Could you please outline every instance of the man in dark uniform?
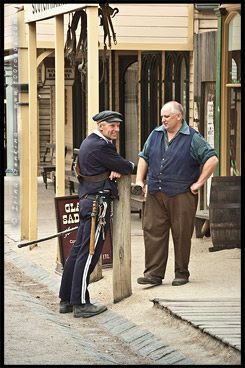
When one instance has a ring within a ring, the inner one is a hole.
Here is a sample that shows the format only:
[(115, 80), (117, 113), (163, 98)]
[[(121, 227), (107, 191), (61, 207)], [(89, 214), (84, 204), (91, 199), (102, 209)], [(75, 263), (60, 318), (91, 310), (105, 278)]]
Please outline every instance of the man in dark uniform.
[[(89, 278), (97, 263), (101, 254), (104, 242), (104, 234), (106, 234), (109, 225), (111, 206), (111, 199), (118, 198), (118, 192), (116, 179), (123, 175), (127, 175), (132, 173), (135, 164), (119, 156), (112, 141), (118, 138), (119, 129), (122, 115), (117, 112), (107, 110), (94, 115), (93, 120), (97, 122), (97, 129), (82, 142), (79, 153), (77, 170), (79, 174), (79, 186), (78, 191), (79, 197), (80, 221), (76, 240), (65, 263), (61, 284), (59, 296), (61, 298), (60, 305), (60, 313), (64, 313), (73, 312), (73, 316), (86, 318), (103, 312), (107, 309), (106, 306), (98, 306), (91, 304), (88, 290)], [(91, 217), (94, 200), (97, 204), (98, 216), (102, 217), (102, 225), (100, 233), (95, 233), (95, 245), (94, 254), (90, 254)]]

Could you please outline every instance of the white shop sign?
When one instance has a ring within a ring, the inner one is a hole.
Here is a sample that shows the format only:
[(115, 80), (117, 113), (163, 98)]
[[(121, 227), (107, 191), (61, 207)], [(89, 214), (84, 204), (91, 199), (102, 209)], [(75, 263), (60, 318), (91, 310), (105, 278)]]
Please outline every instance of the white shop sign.
[(90, 7), (99, 6), (99, 4), (71, 4), (63, 3), (65, 4), (53, 3), (38, 3), (34, 4), (24, 4), (25, 23), (34, 22), (34, 21), (38, 21), (50, 18), (60, 14), (63, 14), (75, 11), (83, 8)]

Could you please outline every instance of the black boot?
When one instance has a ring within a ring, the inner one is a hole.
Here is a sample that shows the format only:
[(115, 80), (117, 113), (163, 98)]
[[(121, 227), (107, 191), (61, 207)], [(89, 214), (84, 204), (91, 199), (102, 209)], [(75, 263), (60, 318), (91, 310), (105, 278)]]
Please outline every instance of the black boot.
[(69, 313), (73, 311), (73, 305), (71, 304), (67, 301), (61, 300), (60, 303), (60, 313)]
[(90, 303), (85, 303), (87, 304), (74, 305), (73, 308), (73, 316), (76, 318), (82, 317), (84, 318), (88, 318), (101, 313), (107, 310), (107, 307), (102, 305), (103, 306), (96, 306)]

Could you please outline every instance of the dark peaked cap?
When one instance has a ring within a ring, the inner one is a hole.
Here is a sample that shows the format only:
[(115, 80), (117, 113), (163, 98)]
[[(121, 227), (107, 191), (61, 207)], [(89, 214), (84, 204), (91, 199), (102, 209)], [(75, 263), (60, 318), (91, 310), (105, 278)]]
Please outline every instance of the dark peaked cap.
[(122, 122), (123, 120), (121, 119), (122, 115), (121, 113), (113, 111), (107, 110), (100, 112), (92, 117), (92, 119), (98, 123), (105, 122), (103, 121), (110, 122)]

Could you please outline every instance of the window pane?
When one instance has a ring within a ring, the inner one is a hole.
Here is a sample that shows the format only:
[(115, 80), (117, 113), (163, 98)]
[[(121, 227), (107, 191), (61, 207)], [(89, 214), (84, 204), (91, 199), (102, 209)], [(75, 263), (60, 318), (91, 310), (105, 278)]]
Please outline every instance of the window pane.
[(138, 160), (138, 144), (137, 146), (138, 138), (138, 123), (137, 125), (138, 119), (138, 62), (135, 62), (129, 66), (125, 74), (125, 123), (124, 121), (125, 127), (125, 158), (137, 164)]
[(172, 98), (170, 99), (174, 100), (176, 99), (175, 96), (175, 65), (173, 62), (172, 67)]
[(239, 50), (241, 49), (241, 16), (238, 14), (232, 18), (229, 24), (229, 44), (228, 51)]
[(229, 126), (228, 124), (229, 144), (229, 149), (230, 161), (229, 159), (230, 167), (230, 176), (237, 176), (241, 175), (241, 145), (240, 141), (241, 131), (241, 93), (240, 88), (228, 88), (229, 98), (229, 102), (228, 111), (229, 115), (228, 118)]
[(180, 73), (180, 103), (181, 103), (183, 107), (185, 112), (186, 112), (186, 82), (187, 78), (186, 71), (186, 66), (184, 58), (182, 58)]
[(229, 29), (228, 52), (228, 61), (229, 65), (228, 70), (229, 74), (228, 79), (229, 83), (241, 83), (241, 16), (238, 14), (232, 18), (229, 25)]

